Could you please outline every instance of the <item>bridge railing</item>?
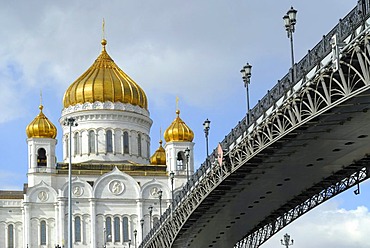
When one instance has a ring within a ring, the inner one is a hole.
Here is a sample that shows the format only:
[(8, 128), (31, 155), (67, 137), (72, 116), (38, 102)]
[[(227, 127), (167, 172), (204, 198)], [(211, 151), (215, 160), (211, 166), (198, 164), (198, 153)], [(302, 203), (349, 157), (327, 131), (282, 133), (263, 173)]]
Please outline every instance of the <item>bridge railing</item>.
[[(320, 64), (323, 59), (331, 53), (332, 49), (330, 41), (335, 33), (338, 37), (338, 41), (342, 43), (349, 36), (370, 16), (370, 0), (359, 0), (358, 6), (353, 9), (342, 19), (340, 19), (338, 24), (326, 35), (324, 35), (320, 42), (311, 50), (297, 63), (290, 70), (281, 80), (278, 80), (277, 84), (270, 90), (267, 93), (250, 111), (251, 122), (247, 125), (246, 116), (241, 120), (220, 143), (223, 149), (227, 151), (231, 145), (237, 141), (248, 129), (254, 125), (258, 119), (267, 117), (267, 110), (276, 106), (277, 101), (286, 95), (298, 83), (302, 80), (304, 81), (307, 74), (313, 69)], [(157, 231), (165, 220), (170, 217), (172, 211), (176, 211), (176, 209), (198, 183), (212, 168), (212, 164), (216, 161), (217, 155), (217, 150), (215, 149), (190, 178), (184, 187), (177, 193), (172, 203), (163, 214), (160, 219), (147, 235), (141, 244), (145, 244)], [(295, 69), (295, 77), (292, 82), (290, 74)]]

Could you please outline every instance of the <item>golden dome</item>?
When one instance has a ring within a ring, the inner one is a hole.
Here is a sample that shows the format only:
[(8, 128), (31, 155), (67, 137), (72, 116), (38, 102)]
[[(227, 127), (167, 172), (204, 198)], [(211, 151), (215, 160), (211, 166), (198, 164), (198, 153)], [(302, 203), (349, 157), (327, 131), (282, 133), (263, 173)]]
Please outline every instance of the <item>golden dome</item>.
[(43, 105), (39, 105), (40, 112), (32, 122), (28, 125), (26, 129), (26, 133), (28, 138), (50, 138), (54, 139), (55, 138), (57, 134), (57, 130), (53, 123), (44, 115), (42, 111), (43, 109)]
[(142, 108), (147, 109), (147, 97), (141, 87), (116, 65), (111, 57), (107, 54), (105, 47), (107, 42), (104, 38), (101, 42), (103, 48), (101, 53), (89, 69), (70, 85), (64, 95), (63, 102), (64, 107), (66, 108), (72, 105), (81, 104), (88, 102), (93, 103), (97, 101), (104, 102), (108, 101), (125, 103), (139, 106)]
[(166, 157), (165, 150), (162, 146), (162, 140), (160, 140), (159, 144), (160, 144), (159, 148), (156, 151), (151, 157), (150, 160), (150, 164), (155, 165), (165, 165), (166, 163)]
[(192, 142), (194, 135), (193, 131), (191, 130), (179, 116), (181, 110), (177, 110), (176, 112), (177, 116), (170, 126), (167, 129), (164, 134), (164, 138), (166, 142), (177, 141), (179, 141)]

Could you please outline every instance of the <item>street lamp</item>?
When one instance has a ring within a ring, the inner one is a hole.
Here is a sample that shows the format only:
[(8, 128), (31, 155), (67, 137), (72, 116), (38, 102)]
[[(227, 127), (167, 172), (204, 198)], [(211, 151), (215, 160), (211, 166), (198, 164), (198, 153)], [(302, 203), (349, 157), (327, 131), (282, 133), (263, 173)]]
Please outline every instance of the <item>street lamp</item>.
[(162, 206), (161, 205), (162, 201), (162, 197), (163, 191), (161, 190), (158, 191), (159, 202), (160, 214), (160, 219), (162, 215)]
[(152, 227), (152, 216), (153, 206), (149, 206), (148, 209), (149, 209), (149, 213), (150, 223), (149, 222), (150, 226), (150, 230)]
[(281, 239), (281, 244), (285, 246), (287, 248), (289, 248), (289, 246), (292, 246), (294, 241), (292, 238), (290, 241), (290, 235), (288, 235), (287, 233), (284, 235), (284, 239)]
[(172, 203), (172, 207), (174, 207), (174, 201), (173, 203), (174, 197), (174, 175), (175, 175), (173, 171), (170, 172), (171, 188)]
[(72, 248), (72, 197), (72, 126), (75, 127), (79, 125), (75, 122), (76, 120), (72, 117), (68, 117), (70, 118), (66, 118), (63, 124), (65, 126), (69, 126), (69, 157), (68, 178), (68, 248)]
[(210, 127), (210, 123), (212, 122), (208, 120), (208, 117), (204, 122), (203, 124), (205, 136), (206, 142), (206, 157), (207, 155), (206, 160), (208, 166), (208, 158), (209, 154), (208, 149), (208, 138)]
[(290, 38), (291, 50), (291, 57), (292, 69), (291, 67), (292, 73), (292, 83), (293, 81), (295, 76), (294, 63), (294, 58), (293, 39), (293, 34), (295, 31), (296, 18), (297, 10), (296, 10), (292, 7), (291, 7), (284, 16), (283, 18), (285, 26), (285, 30), (286, 28), (288, 38)]
[(141, 229), (142, 239), (140, 240), (143, 240), (144, 234), (144, 228), (143, 230), (144, 226), (144, 219), (141, 219), (140, 221)]
[(190, 154), (190, 150), (188, 147), (185, 149), (186, 163), (187, 178), (187, 182), (189, 179), (189, 160)]
[(136, 229), (133, 231), (134, 235), (134, 244), (135, 248), (137, 248), (137, 243), (136, 239), (137, 235), (137, 230)]
[(250, 80), (252, 73), (251, 75), (252, 64), (251, 66), (248, 62), (241, 70), (240, 72), (242, 73), (242, 77), (244, 84), (245, 89), (246, 87), (247, 103), (247, 125), (251, 124), (250, 123), (250, 113), (249, 96), (249, 88)]

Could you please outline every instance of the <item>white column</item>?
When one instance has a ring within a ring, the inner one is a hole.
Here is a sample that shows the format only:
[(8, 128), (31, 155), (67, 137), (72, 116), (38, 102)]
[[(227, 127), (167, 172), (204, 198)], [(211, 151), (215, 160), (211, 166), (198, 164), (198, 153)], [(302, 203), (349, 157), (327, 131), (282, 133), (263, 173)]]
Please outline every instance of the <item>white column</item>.
[(30, 235), (31, 231), (30, 226), (29, 207), (30, 208), (28, 204), (29, 203), (25, 203), (24, 208), (24, 231), (23, 229), (24, 237), (24, 247), (27, 247), (27, 244), (30, 244)]
[(142, 230), (140, 222), (141, 219), (143, 219), (143, 202), (140, 200), (138, 200), (137, 203), (137, 213), (138, 217), (137, 222), (136, 224), (138, 233), (137, 238), (137, 242), (140, 243), (141, 243), (142, 239)]
[(122, 155), (126, 154), (124, 152), (124, 138), (123, 140), (124, 134), (124, 130), (121, 130), (121, 134), (120, 141), (119, 141), (121, 144), (121, 151)]
[(79, 152), (79, 155), (82, 156), (82, 143), (83, 145), (82, 138), (82, 132), (81, 130), (78, 134), (79, 138), (78, 141), (79, 145), (78, 143)]
[(63, 245), (65, 241), (65, 227), (64, 229), (65, 221), (65, 204), (64, 200), (60, 199), (59, 200), (59, 229), (60, 235), (59, 233), (59, 238), (58, 242), (61, 247)]
[(98, 142), (99, 144), (98, 139), (98, 130), (95, 130), (95, 136), (96, 134), (95, 141), (95, 152), (97, 156), (99, 153)]
[(117, 154), (116, 153), (116, 148), (115, 144), (116, 140), (115, 141), (116, 134), (115, 136), (115, 131), (112, 130), (112, 147), (113, 155)]
[(95, 248), (97, 244), (96, 243), (96, 203), (94, 199), (90, 199), (90, 209), (91, 223), (90, 236), (91, 244), (91, 248)]
[(121, 239), (120, 239), (122, 244), (124, 244), (124, 237), (123, 233), (124, 231), (123, 220), (123, 216), (120, 216), (120, 235)]
[(80, 232), (81, 238), (81, 243), (84, 244), (86, 243), (86, 240), (83, 234), (84, 234), (84, 228), (85, 218), (84, 220), (83, 216), (79, 217), (81, 218), (80, 225), (80, 230), (81, 234)]
[(55, 214), (55, 238), (54, 242), (57, 243), (59, 242), (60, 238), (60, 230), (59, 227), (60, 229), (59, 221), (60, 223), (59, 214), (59, 208), (58, 204), (54, 204)]

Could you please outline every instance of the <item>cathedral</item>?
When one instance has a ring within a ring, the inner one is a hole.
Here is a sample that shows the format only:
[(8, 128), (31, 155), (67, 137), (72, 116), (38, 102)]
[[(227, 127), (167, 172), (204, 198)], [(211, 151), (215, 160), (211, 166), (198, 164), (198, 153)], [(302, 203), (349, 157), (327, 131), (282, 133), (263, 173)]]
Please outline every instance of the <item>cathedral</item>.
[[(69, 86), (64, 95), (62, 112), (59, 121), (62, 138), (58, 149), (63, 149), (63, 161), (56, 162), (57, 137), (57, 127), (43, 114), (43, 104), (39, 105), (39, 113), (26, 128), (28, 155), (27, 153), (28, 167), (27, 174), (28, 182), (24, 184), (23, 191), (0, 190), (0, 247), (11, 248), (43, 248), (68, 247), (70, 243), (79, 248), (124, 247), (137, 247), (148, 232), (159, 220), (160, 215), (170, 205), (174, 193), (184, 185), (189, 175), (194, 172), (193, 144), (194, 133), (180, 117), (179, 108), (174, 115), (175, 119), (164, 132), (165, 145), (159, 140), (159, 148), (150, 155), (150, 130), (152, 123), (148, 109), (148, 101), (144, 90), (122, 70), (117, 66), (106, 50), (107, 41), (103, 38), (101, 52), (93, 64), (75, 81)], [(69, 226), (69, 195), (71, 195), (71, 216), (72, 222)], [(71, 188), (68, 179), (70, 167), (72, 172)], [(69, 120), (74, 120), (73, 124), (66, 125)]]

